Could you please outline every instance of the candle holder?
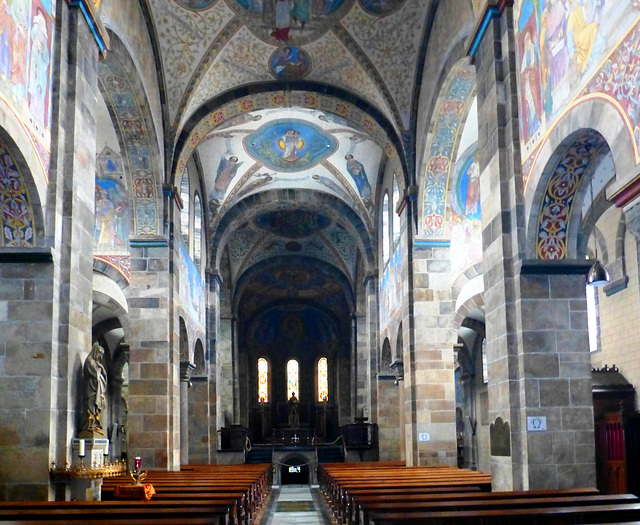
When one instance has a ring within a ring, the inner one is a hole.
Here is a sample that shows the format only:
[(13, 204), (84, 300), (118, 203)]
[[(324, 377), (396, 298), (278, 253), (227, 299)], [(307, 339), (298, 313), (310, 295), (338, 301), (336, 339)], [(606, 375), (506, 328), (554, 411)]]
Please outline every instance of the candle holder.
[(134, 457), (134, 469), (130, 474), (133, 480), (135, 485), (141, 485), (144, 480), (148, 477), (146, 472), (141, 472), (141, 457)]

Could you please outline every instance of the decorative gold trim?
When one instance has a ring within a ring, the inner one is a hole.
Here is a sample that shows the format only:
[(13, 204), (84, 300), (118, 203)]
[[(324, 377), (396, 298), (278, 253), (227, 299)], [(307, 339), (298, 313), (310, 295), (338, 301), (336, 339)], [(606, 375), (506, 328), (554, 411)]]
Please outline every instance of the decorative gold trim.
[(85, 467), (83, 463), (72, 467), (67, 463), (62, 467), (57, 467), (54, 461), (52, 462), (50, 470), (51, 477), (60, 480), (93, 479), (118, 476), (126, 474), (127, 470), (125, 461), (116, 461), (113, 463), (108, 463), (101, 467)]

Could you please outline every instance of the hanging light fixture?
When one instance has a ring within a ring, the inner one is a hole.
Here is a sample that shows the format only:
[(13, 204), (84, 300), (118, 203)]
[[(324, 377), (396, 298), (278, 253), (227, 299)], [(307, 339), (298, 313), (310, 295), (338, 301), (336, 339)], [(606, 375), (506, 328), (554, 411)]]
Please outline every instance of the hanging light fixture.
[[(606, 268), (598, 259), (597, 246), (597, 241), (593, 240), (596, 244), (595, 251), (595, 260), (588, 272), (586, 278), (587, 285), (596, 287), (604, 285), (610, 281), (610, 276)], [(589, 177), (589, 182), (592, 204), (593, 206), (595, 199), (592, 184), (592, 176)]]

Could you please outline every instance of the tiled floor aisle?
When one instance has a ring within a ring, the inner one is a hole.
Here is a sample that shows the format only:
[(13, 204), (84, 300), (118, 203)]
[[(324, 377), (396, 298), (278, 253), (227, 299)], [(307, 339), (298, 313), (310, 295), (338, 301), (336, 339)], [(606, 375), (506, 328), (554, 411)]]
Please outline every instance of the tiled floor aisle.
[(307, 485), (282, 485), (279, 490), (274, 488), (273, 499), (270, 503), (264, 517), (261, 521), (261, 525), (332, 525), (330, 521), (324, 512), (320, 498), (321, 496), (317, 488), (311, 488)]

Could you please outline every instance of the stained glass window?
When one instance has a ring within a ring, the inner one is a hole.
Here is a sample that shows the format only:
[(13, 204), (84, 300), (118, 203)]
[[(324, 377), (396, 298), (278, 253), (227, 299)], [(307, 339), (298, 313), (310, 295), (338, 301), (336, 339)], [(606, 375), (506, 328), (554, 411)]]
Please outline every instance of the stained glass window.
[(180, 189), (180, 195), (183, 205), (180, 216), (180, 224), (181, 238), (185, 247), (189, 252), (189, 211), (190, 197), (189, 174), (188, 170), (186, 168), (182, 178)]
[(290, 399), (293, 393), (295, 393), (297, 398), (301, 397), (300, 396), (299, 391), (299, 363), (295, 360), (290, 360), (287, 364), (287, 399)]
[(384, 197), (383, 201), (382, 216), (382, 232), (383, 264), (386, 264), (389, 259), (390, 253), (390, 234), (389, 211), (389, 196), (387, 192)]
[(323, 357), (318, 362), (317, 368), (318, 378), (318, 402), (324, 402), (328, 400), (328, 364), (327, 359)]
[(202, 228), (203, 224), (202, 209), (199, 196), (197, 193), (194, 198), (194, 261), (197, 266), (200, 266), (202, 253)]
[(265, 403), (269, 402), (268, 384), (269, 376), (269, 365), (266, 359), (260, 358), (258, 361), (258, 401), (261, 403)]

